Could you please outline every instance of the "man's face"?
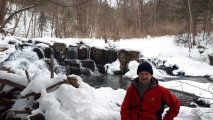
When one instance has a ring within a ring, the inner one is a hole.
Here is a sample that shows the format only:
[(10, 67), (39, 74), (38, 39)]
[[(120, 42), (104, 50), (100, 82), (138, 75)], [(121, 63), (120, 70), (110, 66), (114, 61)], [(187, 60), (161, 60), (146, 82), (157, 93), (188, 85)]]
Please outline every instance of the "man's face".
[(139, 72), (138, 77), (139, 77), (139, 81), (143, 84), (145, 84), (149, 83), (152, 77), (152, 76), (149, 72), (143, 71), (141, 72)]

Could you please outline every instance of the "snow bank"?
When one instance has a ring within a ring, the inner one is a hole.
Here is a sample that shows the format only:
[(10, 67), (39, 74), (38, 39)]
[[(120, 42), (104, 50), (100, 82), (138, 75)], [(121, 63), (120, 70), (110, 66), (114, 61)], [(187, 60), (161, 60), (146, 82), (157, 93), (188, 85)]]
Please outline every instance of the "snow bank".
[(41, 98), (38, 100), (40, 105), (38, 109), (32, 112), (34, 114), (38, 113), (42, 113), (45, 117), (48, 120), (57, 120), (61, 119), (66, 120), (112, 120), (110, 119), (119, 120), (120, 118), (120, 106), (124, 97), (125, 93), (125, 91), (120, 89), (118, 90), (114, 90), (110, 88), (102, 88), (96, 89), (83, 82), (81, 78), (74, 75), (73, 76), (77, 78), (80, 85), (80, 87), (76, 88), (70, 85), (64, 84), (62, 85), (56, 90), (54, 92), (48, 93), (44, 90), (42, 91)]

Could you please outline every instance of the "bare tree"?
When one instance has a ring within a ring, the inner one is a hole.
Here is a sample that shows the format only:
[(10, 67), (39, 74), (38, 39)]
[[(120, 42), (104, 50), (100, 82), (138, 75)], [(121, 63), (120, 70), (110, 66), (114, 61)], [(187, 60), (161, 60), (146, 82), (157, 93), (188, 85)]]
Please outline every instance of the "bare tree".
[(39, 5), (32, 5), (27, 7), (26, 7), (14, 12), (15, 13), (13, 13), (4, 21), (3, 22), (0, 27), (0, 31), (2, 31), (6, 24), (12, 19), (13, 19), (13, 17), (17, 14), (21, 12), (32, 8), (37, 6)]
[(3, 22), (6, 14), (6, 6), (8, 1), (6, 0), (0, 0), (0, 26)]
[(20, 13), (20, 14), (16, 16), (16, 22), (12, 32), (11, 31), (11, 35), (14, 35), (16, 29), (19, 23), (20, 19), (22, 15), (22, 13)]
[(192, 44), (191, 41), (193, 37), (194, 39), (192, 29), (193, 28), (192, 24), (193, 26), (192, 22), (193, 20), (192, 19), (191, 6), (191, 1), (189, 0), (187, 0), (188, 5), (189, 19), (189, 29), (188, 42), (189, 52), (192, 47)]

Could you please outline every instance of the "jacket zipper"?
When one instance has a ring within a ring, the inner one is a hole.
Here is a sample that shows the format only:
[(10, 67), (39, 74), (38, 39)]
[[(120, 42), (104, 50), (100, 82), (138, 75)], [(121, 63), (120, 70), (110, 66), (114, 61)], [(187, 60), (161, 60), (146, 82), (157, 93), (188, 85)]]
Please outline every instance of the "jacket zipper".
[(137, 120), (139, 120), (140, 116), (140, 112), (142, 112), (142, 104), (144, 96), (140, 101), (140, 109), (137, 116)]
[[(145, 93), (151, 89), (157, 86), (159, 84), (155, 83), (157, 84), (153, 86), (149, 86), (149, 89), (146, 91), (145, 91), (143, 96), (140, 100), (140, 108), (137, 116), (137, 120), (139, 120), (140, 114), (141, 111), (142, 113), (142, 104), (144, 97)], [(137, 86), (133, 84), (133, 85), (137, 90), (139, 96), (140, 96)], [(153, 78), (154, 81), (157, 79)]]
[[(140, 116), (140, 112), (142, 112), (142, 105), (145, 93), (154, 87), (156, 86), (151, 87), (151, 85), (148, 90), (144, 92), (144, 94), (142, 98), (140, 100), (140, 109), (137, 116), (137, 120), (139, 120)], [(138, 90), (138, 94), (139, 96), (139, 92)]]

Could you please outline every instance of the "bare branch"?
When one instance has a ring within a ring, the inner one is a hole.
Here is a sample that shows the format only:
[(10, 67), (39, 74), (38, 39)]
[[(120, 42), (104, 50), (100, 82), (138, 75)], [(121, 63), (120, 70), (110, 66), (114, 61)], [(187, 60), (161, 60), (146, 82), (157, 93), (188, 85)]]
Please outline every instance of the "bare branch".
[(0, 101), (0, 105), (4, 105), (13, 104), (15, 103), (15, 100), (4, 98), (1, 97)]
[(0, 83), (9, 85), (20, 89), (23, 90), (26, 86), (21, 85), (13, 82), (9, 80), (3, 79), (0, 78)]
[(37, 7), (39, 5), (32, 5), (27, 7), (26, 7), (17, 11), (16, 11), (13, 13), (2, 23), (0, 27), (0, 31), (3, 30), (3, 29), (8, 22), (17, 14), (23, 11), (28, 10), (34, 7)]
[(30, 84), (30, 80), (29, 75), (27, 70), (25, 70), (25, 73), (28, 81)]
[(47, 0), (50, 2), (56, 5), (58, 5), (64, 7), (71, 7), (78, 6), (84, 4), (88, 2), (88, 0), (81, 1), (75, 4), (70, 5), (66, 5), (62, 3), (56, 2), (52, 0)]

